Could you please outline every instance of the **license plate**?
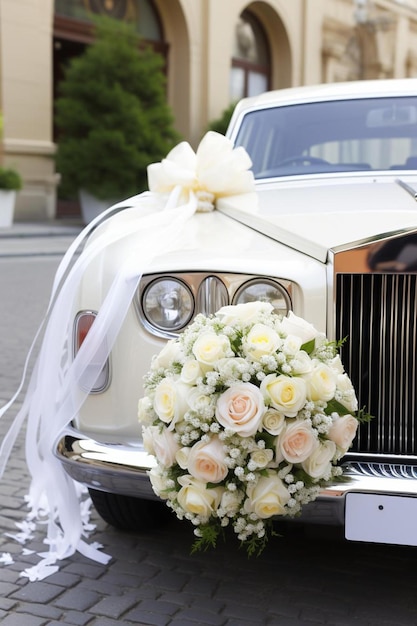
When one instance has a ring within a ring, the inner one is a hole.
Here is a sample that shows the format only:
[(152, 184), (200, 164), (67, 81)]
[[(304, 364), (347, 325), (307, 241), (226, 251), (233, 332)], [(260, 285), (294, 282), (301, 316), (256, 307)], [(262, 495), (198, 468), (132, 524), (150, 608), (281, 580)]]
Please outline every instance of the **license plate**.
[(360, 493), (346, 493), (345, 510), (345, 536), (347, 540), (416, 546), (417, 542), (417, 497), (394, 495), (383, 495)]

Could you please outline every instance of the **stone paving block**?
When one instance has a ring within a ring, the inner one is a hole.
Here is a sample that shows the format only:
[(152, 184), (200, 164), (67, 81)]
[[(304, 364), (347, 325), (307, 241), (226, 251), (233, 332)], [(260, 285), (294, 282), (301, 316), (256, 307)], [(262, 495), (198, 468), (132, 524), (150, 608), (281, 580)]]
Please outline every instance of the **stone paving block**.
[(56, 599), (54, 604), (59, 607), (66, 609), (77, 609), (81, 611), (87, 610), (98, 602), (100, 598), (98, 594), (89, 591), (85, 591), (83, 588), (79, 587), (66, 591), (57, 599)]
[(193, 620), (197, 623), (203, 624), (206, 626), (223, 626), (228, 618), (224, 615), (221, 615), (207, 611), (201, 611), (197, 608), (186, 608), (175, 615), (175, 619), (181, 624), (181, 620), (187, 620), (191, 621)]
[(20, 613), (14, 613), (6, 616), (2, 621), (2, 626), (44, 626), (49, 625), (49, 620), (35, 616), (19, 614)]
[[(12, 610), (16, 605), (17, 607), (17, 602), (13, 600), (8, 598), (4, 598), (0, 596), (0, 612), (2, 611), (4, 612)], [(3, 585), (0, 586), (1, 591), (3, 591)]]
[(62, 615), (62, 610), (56, 608), (49, 604), (42, 604), (34, 602), (21, 602), (15, 610), (16, 613), (28, 614), (30, 615), (52, 619), (59, 619)]
[(171, 617), (163, 614), (146, 611), (141, 611), (139, 607), (124, 616), (124, 624), (134, 624), (150, 626), (165, 626), (169, 625), (171, 621)]
[(117, 619), (138, 603), (132, 596), (125, 596), (116, 597), (112, 596), (101, 599), (98, 603), (90, 608), (90, 612), (94, 614), (106, 616)]
[(85, 626), (92, 622), (93, 617), (88, 613), (84, 613), (77, 611), (66, 611), (63, 616), (63, 623), (69, 626)]
[(180, 591), (189, 582), (189, 577), (181, 574), (177, 572), (164, 571), (156, 575), (152, 580), (152, 584), (159, 588), (161, 590), (166, 589), (176, 591)]
[(41, 603), (47, 603), (56, 598), (63, 593), (62, 588), (46, 582), (38, 581), (37, 582), (29, 583), (11, 595), (12, 599), (19, 600), (26, 602)]

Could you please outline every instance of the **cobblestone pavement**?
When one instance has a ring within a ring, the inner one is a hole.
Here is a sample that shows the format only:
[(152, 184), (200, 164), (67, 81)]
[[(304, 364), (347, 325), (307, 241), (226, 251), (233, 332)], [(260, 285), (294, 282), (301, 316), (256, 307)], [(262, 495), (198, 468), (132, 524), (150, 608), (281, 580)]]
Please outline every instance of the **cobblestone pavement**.
[[(24, 457), (23, 437), (20, 437), (0, 486), (0, 554), (9, 553), (15, 562), (9, 565), (0, 563), (0, 618), (2, 626), (53, 626), (57, 623), (78, 626), (166, 626), (247, 626), (252, 625), (309, 626), (326, 624), (336, 626), (399, 626), (417, 624), (417, 549), (352, 543), (318, 532), (304, 532), (297, 528), (273, 539), (262, 556), (250, 559), (232, 542), (213, 551), (191, 555), (192, 532), (187, 524), (173, 520), (166, 526), (147, 534), (123, 533), (108, 527), (93, 511), (92, 520), (98, 525), (93, 539), (103, 544), (104, 550), (113, 557), (108, 566), (99, 565), (77, 554), (63, 562), (59, 572), (40, 582), (30, 582), (19, 574), (39, 559), (33, 555), (23, 556), (21, 546), (5, 533), (17, 533), (15, 523), (24, 521), (26, 516), (24, 499), (29, 483)], [(0, 259), (0, 407), (16, 388), (27, 348), (44, 309), (52, 276), (58, 261), (57, 256), (19, 257), (12, 254)], [(45, 550), (40, 526), (27, 547), (37, 551)], [(0, 435), (4, 434), (11, 418), (6, 417), (0, 425)], [(0, 258), (3, 241), (0, 237)]]

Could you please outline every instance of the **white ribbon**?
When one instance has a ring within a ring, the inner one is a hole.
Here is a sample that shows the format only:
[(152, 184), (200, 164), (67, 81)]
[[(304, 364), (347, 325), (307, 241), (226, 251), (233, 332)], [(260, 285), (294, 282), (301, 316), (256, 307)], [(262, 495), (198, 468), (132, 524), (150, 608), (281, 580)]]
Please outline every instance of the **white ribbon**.
[[(42, 570), (77, 551), (104, 564), (111, 558), (82, 540), (83, 528), (80, 512), (80, 491), (55, 457), (53, 451), (58, 439), (78, 413), (89, 392), (94, 385), (96, 376), (87, 376), (90, 363), (94, 361), (97, 374), (105, 363), (116, 340), (142, 275), (156, 256), (176, 249), (176, 244), (185, 223), (197, 211), (212, 210), (219, 199), (229, 196), (243, 196), (253, 192), (254, 184), (250, 159), (242, 148), (233, 149), (231, 142), (221, 135), (210, 132), (202, 140), (195, 154), (185, 141), (174, 148), (162, 162), (148, 166), (149, 191), (112, 207), (86, 227), (69, 248), (57, 270), (46, 315), (35, 337), (26, 360), (22, 381), (15, 395), (0, 411), (0, 418), (10, 407), (22, 391), (31, 354), (44, 327), (44, 336), (21, 410), (17, 414), (0, 447), (0, 477), (4, 471), (17, 436), (26, 419), (26, 459), (32, 479), (29, 496), (32, 518), (45, 508), (45, 496), (49, 518), (47, 538), (50, 553), (41, 561)], [(110, 287), (90, 331), (74, 359), (71, 354), (71, 341), (73, 305), (82, 278), (89, 265), (114, 244), (126, 241), (131, 238), (140, 238), (141, 246), (125, 247), (129, 250)], [(89, 241), (77, 259), (74, 255), (89, 236)], [(39, 575), (33, 572), (28, 575), (31, 579), (39, 579)]]

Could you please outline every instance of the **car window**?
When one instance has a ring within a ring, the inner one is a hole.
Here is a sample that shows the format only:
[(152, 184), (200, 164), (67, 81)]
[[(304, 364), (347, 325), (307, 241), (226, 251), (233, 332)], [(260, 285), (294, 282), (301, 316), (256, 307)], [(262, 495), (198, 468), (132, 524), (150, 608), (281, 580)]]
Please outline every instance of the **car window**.
[(294, 105), (263, 109), (247, 113), (244, 117), (234, 144), (244, 146), (252, 158), (254, 175), (258, 179), (273, 177), (330, 172), (409, 169), (417, 169), (417, 98), (412, 97), (345, 100)]

